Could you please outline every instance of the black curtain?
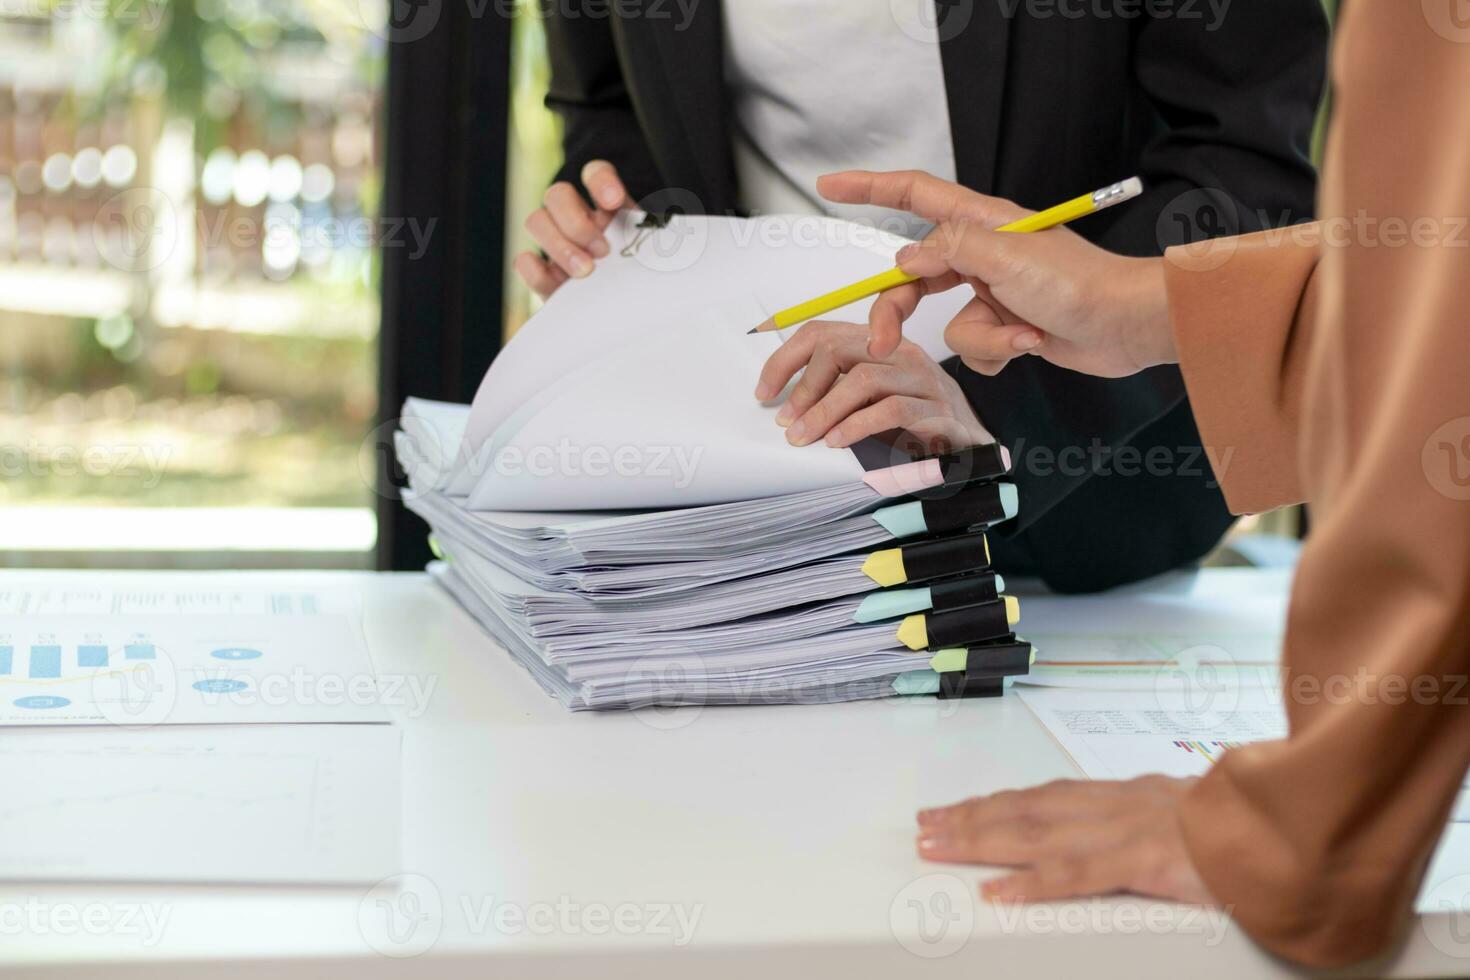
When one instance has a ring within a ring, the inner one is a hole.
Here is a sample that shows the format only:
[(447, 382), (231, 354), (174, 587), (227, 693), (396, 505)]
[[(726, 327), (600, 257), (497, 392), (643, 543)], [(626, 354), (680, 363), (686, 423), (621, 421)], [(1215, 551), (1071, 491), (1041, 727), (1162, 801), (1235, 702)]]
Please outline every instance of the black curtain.
[(409, 396), (467, 403), (501, 344), (503, 333), (503, 280), (512, 4), (486, 0), (389, 0), (391, 16), (386, 107), (385, 182), (382, 217), (382, 310), (378, 423), (373, 434), (379, 534), (376, 565), (381, 569), (421, 569), (430, 557), (424, 522), (405, 510), (398, 496), (404, 478), (393, 461), (392, 434), (403, 400)]

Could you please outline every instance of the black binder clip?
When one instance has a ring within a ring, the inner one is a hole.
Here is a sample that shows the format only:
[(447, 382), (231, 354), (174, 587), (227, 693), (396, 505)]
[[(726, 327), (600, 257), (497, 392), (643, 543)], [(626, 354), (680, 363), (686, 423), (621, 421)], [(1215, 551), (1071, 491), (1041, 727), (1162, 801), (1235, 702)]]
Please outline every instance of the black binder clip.
[(633, 257), (644, 242), (655, 232), (668, 226), (669, 216), (649, 213), (636, 225), (637, 233), (620, 251), (620, 255), (624, 257)]
[(1000, 697), (1004, 692), (1004, 677), (973, 677), (963, 672), (952, 672), (940, 674), (940, 689), (937, 695), (940, 700)]
[(1006, 677), (1024, 676), (1028, 674), (1034, 651), (1029, 642), (1012, 634), (994, 640), (968, 647), (965, 669), (940, 673), (940, 687), (937, 697), (941, 699), (996, 697), (1004, 693)]

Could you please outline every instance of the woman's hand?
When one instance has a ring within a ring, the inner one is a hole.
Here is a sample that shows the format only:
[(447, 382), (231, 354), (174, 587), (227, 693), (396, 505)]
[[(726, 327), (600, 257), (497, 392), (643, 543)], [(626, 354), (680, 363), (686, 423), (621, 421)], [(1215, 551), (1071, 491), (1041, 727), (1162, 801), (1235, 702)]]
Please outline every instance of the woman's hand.
[(777, 423), (787, 426), (787, 440), (798, 447), (823, 439), (832, 447), (846, 447), (870, 435), (900, 428), (920, 441), (923, 453), (947, 452), (993, 440), (975, 414), (955, 380), (917, 345), (903, 340), (885, 360), (872, 360), (867, 353), (868, 328), (860, 324), (813, 321), (804, 324), (769, 358), (763, 368), (755, 395), (762, 400), (773, 399), (800, 370), (801, 377), (777, 415)]
[(902, 325), (924, 296), (965, 284), (976, 294), (946, 329), (945, 341), (973, 370), (994, 375), (1014, 358), (1032, 353), (1071, 370), (1107, 377), (1126, 376), (1150, 366), (1175, 360), (1161, 259), (1135, 259), (1111, 254), (1063, 228), (1024, 234), (999, 232), (994, 229), (1028, 213), (1011, 202), (982, 195), (922, 172), (871, 173), (855, 171), (823, 176), (817, 185), (824, 198), (845, 203), (867, 203), (906, 210), (937, 224), (929, 237), (900, 251), (898, 264), (921, 280), (883, 293), (870, 310), (870, 353), (879, 359), (898, 344)]
[(527, 250), (516, 257), (513, 267), (525, 283), (543, 298), (549, 297), (569, 277), (583, 278), (593, 272), (593, 259), (605, 257), (610, 251), (603, 232), (618, 211), (632, 202), (614, 166), (606, 160), (592, 160), (581, 171), (582, 182), (598, 207), (591, 208), (572, 184), (565, 181), (554, 183), (545, 193), (542, 206), (526, 219), (525, 227), (547, 258)]
[(1035, 902), (1091, 895), (1124, 892), (1196, 904), (1211, 904), (1212, 898), (1189, 858), (1179, 824), (1178, 807), (1194, 780), (1149, 776), (1124, 782), (1096, 781), (1059, 781), (1032, 789), (1005, 792), (919, 813), (918, 853), (924, 858), (939, 861), (1013, 866), (1023, 869), (985, 884), (981, 893), (990, 900)]

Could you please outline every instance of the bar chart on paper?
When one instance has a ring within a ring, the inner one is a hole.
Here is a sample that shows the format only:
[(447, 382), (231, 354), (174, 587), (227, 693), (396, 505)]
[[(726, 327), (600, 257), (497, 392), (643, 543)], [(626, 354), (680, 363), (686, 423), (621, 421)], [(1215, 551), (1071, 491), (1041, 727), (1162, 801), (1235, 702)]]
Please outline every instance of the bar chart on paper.
[(116, 615), (0, 616), (0, 725), (24, 725), (200, 723), (387, 720), (376, 696), (376, 680), (356, 621), (343, 616), (219, 615), (174, 614), (154, 616)]
[(339, 589), (298, 589), (242, 585), (237, 578), (222, 582), (211, 573), (149, 573), (142, 578), (126, 573), (110, 576), (108, 581), (83, 584), (42, 573), (33, 578), (9, 579), (0, 590), (0, 618), (11, 616), (102, 615), (111, 614), (137, 616), (222, 614), (227, 615), (360, 615), (360, 602), (355, 592)]

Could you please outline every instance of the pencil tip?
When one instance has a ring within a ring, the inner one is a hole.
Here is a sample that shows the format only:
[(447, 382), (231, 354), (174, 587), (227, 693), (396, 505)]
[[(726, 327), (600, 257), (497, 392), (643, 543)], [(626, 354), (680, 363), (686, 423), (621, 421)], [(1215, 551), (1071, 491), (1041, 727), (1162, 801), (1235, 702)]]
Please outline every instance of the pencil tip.
[(749, 329), (747, 332), (747, 335), (755, 334), (759, 332), (759, 327)]

